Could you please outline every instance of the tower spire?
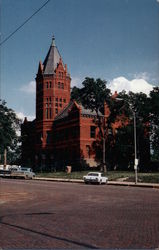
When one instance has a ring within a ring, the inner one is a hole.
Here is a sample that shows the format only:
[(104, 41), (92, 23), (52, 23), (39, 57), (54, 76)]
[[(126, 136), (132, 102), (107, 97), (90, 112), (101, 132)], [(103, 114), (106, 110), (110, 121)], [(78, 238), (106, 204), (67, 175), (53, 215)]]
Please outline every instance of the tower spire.
[(55, 47), (56, 46), (55, 43), (55, 38), (53, 34), (52, 38), (52, 42), (51, 46)]

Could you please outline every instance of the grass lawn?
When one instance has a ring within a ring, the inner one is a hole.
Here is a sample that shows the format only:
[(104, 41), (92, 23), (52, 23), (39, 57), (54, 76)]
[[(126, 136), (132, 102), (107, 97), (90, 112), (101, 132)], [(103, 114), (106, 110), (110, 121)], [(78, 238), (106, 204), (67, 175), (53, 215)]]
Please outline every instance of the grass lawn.
[[(87, 173), (91, 171), (83, 171), (79, 172), (73, 172), (69, 174), (65, 172), (59, 172), (41, 173), (37, 173), (36, 176), (39, 177), (56, 178), (75, 179), (83, 179), (83, 176), (87, 174)], [(124, 171), (109, 171), (106, 175), (110, 181), (114, 181), (120, 179), (126, 179), (122, 181), (130, 181), (134, 182), (135, 180), (135, 176), (134, 172)], [(159, 183), (159, 172), (155, 173), (138, 173), (138, 182), (155, 183)]]

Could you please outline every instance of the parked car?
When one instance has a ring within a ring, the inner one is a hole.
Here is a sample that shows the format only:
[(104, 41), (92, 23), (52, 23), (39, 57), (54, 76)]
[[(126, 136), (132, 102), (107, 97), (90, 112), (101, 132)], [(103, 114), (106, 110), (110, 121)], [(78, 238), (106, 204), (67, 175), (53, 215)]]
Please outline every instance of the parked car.
[(86, 184), (90, 183), (105, 184), (107, 183), (108, 179), (107, 177), (103, 176), (103, 173), (97, 172), (90, 172), (85, 176), (83, 177), (84, 181)]
[(10, 177), (11, 171), (10, 170), (0, 169), (0, 177)]
[(11, 177), (19, 178), (32, 179), (35, 177), (35, 173), (33, 172), (31, 168), (21, 168), (21, 169), (14, 171), (11, 172)]

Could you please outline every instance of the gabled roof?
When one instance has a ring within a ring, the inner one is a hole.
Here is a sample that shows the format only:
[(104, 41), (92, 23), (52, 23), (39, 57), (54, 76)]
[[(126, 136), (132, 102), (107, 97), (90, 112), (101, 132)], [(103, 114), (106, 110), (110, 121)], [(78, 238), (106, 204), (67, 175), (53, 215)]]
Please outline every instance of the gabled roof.
[(55, 39), (53, 36), (52, 41), (52, 43), (49, 50), (47, 55), (44, 61), (43, 66), (43, 73), (46, 74), (54, 74), (61, 57), (61, 56), (55, 44)]
[[(82, 104), (77, 104), (76, 101), (70, 101), (68, 105), (55, 117), (55, 121), (58, 120), (62, 119), (68, 116), (69, 114), (69, 113), (73, 107), (74, 106), (75, 106), (79, 109), (81, 109), (81, 114), (84, 115), (89, 115), (96, 116), (96, 112), (94, 111), (89, 110), (91, 109), (87, 109), (82, 106)], [(102, 115), (100, 112), (99, 115)]]
[(64, 118), (67, 117), (74, 104), (74, 101), (70, 101), (68, 105), (56, 116), (54, 120), (59, 120)]

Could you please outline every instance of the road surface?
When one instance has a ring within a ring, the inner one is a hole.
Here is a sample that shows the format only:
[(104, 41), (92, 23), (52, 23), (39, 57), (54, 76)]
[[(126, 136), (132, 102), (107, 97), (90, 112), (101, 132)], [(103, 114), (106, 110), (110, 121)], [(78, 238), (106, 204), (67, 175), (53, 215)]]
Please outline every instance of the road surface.
[(0, 248), (21, 249), (28, 248), (32, 249), (43, 248), (47, 249), (60, 248), (74, 249), (87, 248), (93, 249), (106, 248), (159, 248), (159, 189), (101, 185), (102, 186), (71, 183), (62, 183), (41, 181), (29, 180), (20, 180), (0, 179)]

